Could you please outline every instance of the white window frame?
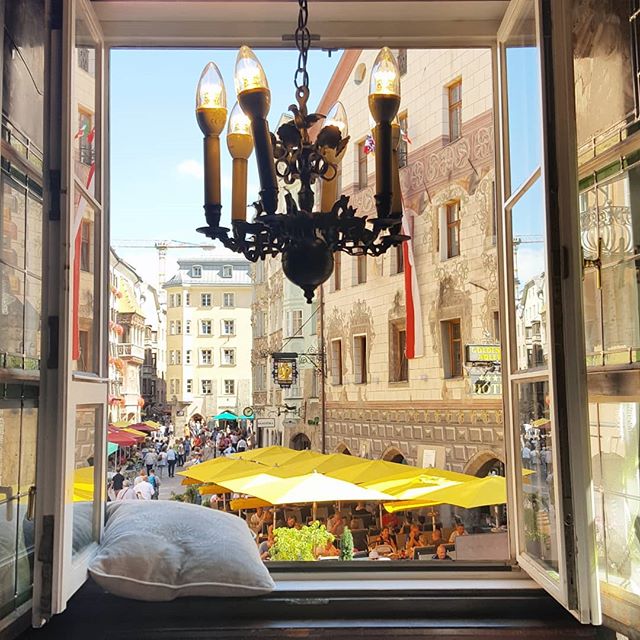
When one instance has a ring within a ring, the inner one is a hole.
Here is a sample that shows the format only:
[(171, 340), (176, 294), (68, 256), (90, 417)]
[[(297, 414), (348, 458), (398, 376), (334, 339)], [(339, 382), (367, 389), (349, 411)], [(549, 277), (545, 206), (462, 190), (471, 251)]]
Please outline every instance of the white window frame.
[(232, 396), (236, 395), (236, 383), (235, 379), (223, 379), (223, 395)]
[(304, 325), (304, 313), (303, 309), (296, 308), (294, 309), (287, 310), (286, 315), (286, 337), (291, 338), (304, 338), (302, 330)]
[[(221, 335), (227, 337), (236, 335), (236, 323), (235, 319), (221, 319)], [(231, 331), (227, 331), (227, 323), (231, 323)]]
[[(236, 350), (237, 349), (233, 348), (226, 347), (221, 349), (221, 366), (230, 367), (236, 366), (237, 362), (236, 361)], [(228, 358), (228, 354), (230, 357)]]
[[(224, 292), (222, 295), (223, 304), (222, 305), (223, 308), (234, 308), (235, 306), (235, 293), (233, 292)], [(226, 302), (230, 299), (230, 303)]]
[(222, 269), (222, 273), (221, 277), (224, 278), (232, 278), (233, 276), (233, 265), (223, 265)]
[(213, 321), (209, 319), (201, 319), (199, 323), (199, 336), (209, 336), (213, 335)]
[(213, 306), (213, 295), (210, 293), (201, 293), (200, 296), (201, 300), (200, 301), (200, 306), (204, 308), (209, 308)]
[[(200, 349), (199, 354), (199, 366), (212, 366), (214, 363), (213, 354), (213, 350), (210, 348), (206, 348), (204, 349)], [(205, 354), (209, 354), (206, 357)]]
[(212, 380), (210, 379), (201, 379), (201, 395), (212, 395), (213, 393), (213, 387)]
[(202, 266), (200, 265), (193, 265), (191, 269), (191, 277), (194, 278), (201, 278), (202, 276)]

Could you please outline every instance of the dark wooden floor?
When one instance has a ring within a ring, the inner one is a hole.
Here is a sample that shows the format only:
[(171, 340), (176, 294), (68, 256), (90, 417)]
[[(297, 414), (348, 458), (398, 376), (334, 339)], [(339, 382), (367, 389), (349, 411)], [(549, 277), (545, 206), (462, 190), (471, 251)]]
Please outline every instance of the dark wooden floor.
[(122, 599), (105, 593), (90, 580), (72, 599), (65, 613), (54, 617), (43, 629), (28, 631), (20, 637), (24, 640), (76, 639), (81, 640), (185, 640), (257, 638), (264, 639), (309, 638), (340, 640), (448, 639), (509, 638), (528, 640), (546, 640), (578, 638), (611, 638), (607, 631), (581, 625), (542, 590), (512, 591), (507, 594), (475, 591), (423, 594), (394, 592), (392, 596), (318, 592), (302, 596), (298, 593), (278, 593), (256, 599), (217, 599), (189, 598), (166, 603), (149, 603)]

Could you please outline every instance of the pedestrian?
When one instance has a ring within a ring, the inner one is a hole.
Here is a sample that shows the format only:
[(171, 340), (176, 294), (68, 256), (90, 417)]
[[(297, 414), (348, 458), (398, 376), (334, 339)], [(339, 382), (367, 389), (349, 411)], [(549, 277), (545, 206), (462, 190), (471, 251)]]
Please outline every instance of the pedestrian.
[(167, 466), (167, 453), (164, 446), (159, 453), (157, 463), (158, 476), (161, 478), (163, 477), (164, 470)]
[(133, 488), (137, 499), (144, 500), (151, 500), (155, 492), (153, 485), (148, 481), (148, 475), (142, 475), (137, 477), (136, 477)]
[(124, 480), (123, 484), (123, 488), (117, 493), (116, 498), (117, 501), (129, 500), (133, 500), (138, 499), (134, 490), (131, 486), (130, 480)]
[(153, 449), (149, 449), (144, 458), (144, 463), (146, 467), (147, 473), (148, 475), (152, 469), (154, 469), (155, 465), (157, 461), (157, 455)]
[(176, 452), (173, 447), (170, 446), (166, 453), (166, 457), (168, 468), (168, 477), (170, 478), (174, 477), (175, 473), (175, 469), (177, 458)]
[(177, 448), (177, 466), (182, 466), (184, 465), (185, 457), (185, 447), (182, 440), (179, 440)]
[(153, 470), (151, 470), (148, 477), (148, 481), (152, 486), (154, 490), (153, 494), (151, 498), (153, 500), (159, 500), (159, 494), (160, 480), (155, 474)]

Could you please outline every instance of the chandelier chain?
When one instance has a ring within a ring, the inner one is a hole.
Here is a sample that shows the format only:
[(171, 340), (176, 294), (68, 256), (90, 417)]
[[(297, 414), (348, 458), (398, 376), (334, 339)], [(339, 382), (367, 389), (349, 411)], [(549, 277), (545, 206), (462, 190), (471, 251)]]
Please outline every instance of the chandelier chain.
[(311, 35), (307, 26), (308, 18), (308, 11), (307, 0), (299, 0), (299, 7), (298, 22), (295, 34), (295, 43), (299, 53), (298, 60), (298, 65), (294, 77), (294, 82), (296, 89), (296, 97), (300, 106), (301, 110), (306, 110), (306, 104), (309, 93), (309, 78), (307, 70), (307, 62), (308, 52), (311, 42)]

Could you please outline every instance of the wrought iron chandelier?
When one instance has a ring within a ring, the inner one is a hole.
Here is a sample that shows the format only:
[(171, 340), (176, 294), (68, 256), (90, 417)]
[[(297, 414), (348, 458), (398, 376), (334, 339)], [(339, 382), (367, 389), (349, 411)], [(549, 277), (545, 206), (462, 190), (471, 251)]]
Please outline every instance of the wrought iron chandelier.
[[(227, 113), (225, 88), (219, 69), (213, 62), (208, 63), (201, 75), (196, 94), (196, 117), (204, 137), (205, 217), (207, 225), (197, 230), (253, 262), (280, 254), (284, 273), (290, 281), (302, 288), (309, 303), (313, 300), (315, 289), (329, 278), (334, 269), (334, 252), (339, 251), (352, 255), (380, 255), (408, 238), (400, 233), (402, 213), (397, 152), (400, 136), (397, 114), (400, 103), (400, 72), (392, 52), (386, 46), (380, 51), (371, 70), (369, 105), (375, 123), (376, 217), (372, 219), (357, 215), (347, 196), (337, 196), (336, 176), (348, 142), (346, 113), (340, 102), (333, 106), (327, 116), (308, 112), (309, 84), (307, 60), (311, 37), (307, 24), (308, 15), (307, 0), (300, 0), (295, 40), (299, 55), (294, 80), (297, 105), (290, 105), (292, 119), (279, 127), (276, 136), (269, 131), (267, 117), (270, 105), (270, 92), (265, 72), (250, 47), (242, 46), (237, 57), (234, 77), (237, 99), (229, 117), (227, 143), (233, 162), (231, 229), (221, 226), (220, 135), (226, 123)], [(254, 146), (260, 183), (259, 201), (253, 204), (256, 214), (252, 221), (246, 221), (247, 163)], [(286, 211), (278, 212), (278, 177), (288, 185), (298, 184), (297, 204), (290, 193), (285, 195)], [(314, 183), (322, 181), (320, 211), (314, 211)], [(313, 141), (309, 130), (324, 119), (323, 125)]]

